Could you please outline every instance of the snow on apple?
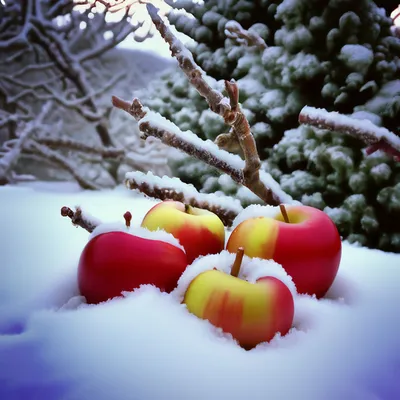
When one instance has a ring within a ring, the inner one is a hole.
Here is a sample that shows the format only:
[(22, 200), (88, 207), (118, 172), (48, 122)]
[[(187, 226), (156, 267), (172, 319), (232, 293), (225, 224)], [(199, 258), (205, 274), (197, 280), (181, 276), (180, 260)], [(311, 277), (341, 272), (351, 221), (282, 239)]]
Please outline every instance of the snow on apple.
[[(216, 269), (227, 274), (231, 274), (231, 270), (236, 255), (224, 249), (221, 253), (204, 256), (197, 259), (190, 265), (186, 269), (179, 279), (177, 287), (171, 294), (180, 301), (182, 301), (187, 290), (192, 281), (199, 275), (204, 272)], [(261, 278), (266, 276), (270, 276), (280, 280), (288, 287), (293, 296), (296, 296), (297, 291), (292, 279), (282, 267), (282, 266), (273, 260), (265, 260), (258, 258), (251, 258), (245, 255), (237, 277), (250, 283), (254, 283)]]
[[(399, 315), (389, 308), (400, 302), (398, 283), (400, 278), (399, 255), (353, 246), (344, 241), (341, 265), (335, 280), (325, 297), (320, 300), (304, 295), (295, 296), (294, 327), (283, 338), (278, 334), (274, 339), (249, 351), (242, 350), (229, 335), (224, 335), (209, 322), (192, 315), (175, 295), (182, 292), (161, 293), (155, 286), (147, 285), (101, 304), (87, 306), (79, 296), (76, 276), (79, 257), (88, 240), (88, 233), (82, 229), (72, 229), (59, 215), (59, 208), (66, 203), (77, 204), (106, 223), (118, 220), (127, 209), (135, 210), (133, 217), (137, 226), (155, 203), (138, 195), (127, 194), (123, 187), (98, 193), (75, 190), (64, 190), (66, 186), (43, 184), (26, 184), (27, 187), (0, 187), (1, 201), (6, 207), (0, 207), (1, 231), (6, 240), (0, 241), (0, 252), (3, 256), (0, 284), (0, 398), (37, 398), (94, 399), (127, 398), (133, 394), (140, 399), (165, 398), (203, 400), (216, 400), (227, 397), (234, 399), (250, 397), (254, 400), (264, 400), (267, 392), (271, 399), (307, 398), (311, 400), (362, 399), (391, 399), (400, 397), (397, 375), (400, 361)], [(271, 261), (263, 260), (265, 271), (294, 289), (286, 272)], [(215, 257), (219, 265), (232, 265), (235, 255), (224, 250), (223, 254), (200, 258), (185, 271), (186, 278), (195, 264), (205, 263), (207, 257)], [(241, 271), (250, 278), (245, 255)], [(35, 206), (35, 212), (26, 209), (26, 198)]]
[(89, 236), (89, 241), (99, 235), (111, 232), (122, 232), (131, 235), (136, 236), (150, 240), (154, 240), (164, 242), (172, 245), (177, 247), (185, 252), (183, 247), (178, 240), (172, 234), (162, 230), (151, 231), (147, 229), (140, 226), (133, 226), (127, 227), (125, 223), (119, 222), (112, 222), (108, 223), (102, 223), (97, 226)]
[(170, 292), (174, 289), (180, 276), (188, 264), (186, 252), (177, 239), (167, 232), (160, 230), (153, 232), (141, 227), (130, 227), (132, 215), (128, 212), (124, 214), (126, 224), (111, 223), (98, 225), (91, 234), (87, 243), (81, 254), (78, 266), (78, 283), (80, 294), (84, 296), (88, 303), (98, 303), (106, 301), (138, 288), (142, 285), (151, 284), (163, 291)]
[(225, 241), (225, 228), (222, 222), (218, 216), (210, 211), (187, 205), (181, 202), (173, 201), (163, 201), (152, 208), (145, 216), (142, 222), (141, 226), (153, 231), (161, 229), (174, 235), (180, 242), (185, 249), (187, 257), (188, 264), (192, 263), (198, 256), (217, 253), (224, 249)]
[(181, 299), (191, 313), (210, 322), (232, 336), (243, 348), (250, 349), (263, 342), (270, 341), (277, 333), (284, 335), (291, 329), (294, 316), (294, 298), (296, 291), (293, 282), (280, 265), (275, 262), (244, 257), (243, 249), (239, 249), (236, 256), (225, 251), (218, 254), (201, 257), (188, 267), (181, 277), (173, 294)]
[[(258, 257), (266, 259), (273, 259), (281, 265), (291, 275), (299, 293), (305, 293), (315, 295), (319, 298), (323, 297), (329, 289), (335, 279), (341, 259), (341, 241), (339, 233), (333, 221), (322, 211), (314, 207), (290, 205), (286, 207), (282, 205), (279, 207), (267, 207), (265, 211), (260, 207), (255, 207), (244, 215), (263, 215), (245, 219), (236, 226), (229, 237), (226, 248), (230, 252), (235, 253), (239, 247), (244, 247), (245, 254), (251, 257)], [(238, 221), (243, 218), (238, 217)]]

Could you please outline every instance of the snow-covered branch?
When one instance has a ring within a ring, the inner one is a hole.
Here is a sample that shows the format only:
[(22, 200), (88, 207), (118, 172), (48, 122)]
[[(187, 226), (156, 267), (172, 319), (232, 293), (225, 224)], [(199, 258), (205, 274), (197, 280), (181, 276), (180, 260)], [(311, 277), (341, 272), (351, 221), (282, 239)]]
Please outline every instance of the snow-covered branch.
[(177, 178), (161, 177), (156, 176), (150, 172), (146, 174), (138, 171), (126, 173), (126, 178), (125, 183), (128, 188), (132, 190), (136, 190), (150, 197), (162, 200), (172, 200), (179, 201), (192, 206), (208, 210), (219, 216), (225, 226), (231, 226), (234, 219), (243, 209), (239, 201), (227, 196), (219, 196), (212, 194), (199, 193), (193, 185), (188, 185), (184, 183)]
[(305, 124), (335, 132), (347, 134), (359, 139), (370, 146), (366, 150), (368, 155), (378, 150), (382, 150), (394, 157), (396, 161), (400, 161), (400, 136), (399, 136), (385, 128), (377, 126), (370, 121), (357, 119), (334, 112), (329, 112), (323, 109), (306, 106), (301, 111), (299, 115), (299, 122)]
[[(113, 109), (105, 104), (105, 93), (114, 88), (124, 94), (125, 88), (119, 84), (127, 75), (126, 70), (115, 72), (113, 66), (119, 61), (125, 62), (125, 55), (116, 53), (118, 61), (106, 54), (142, 26), (142, 21), (131, 21), (135, 10), (130, 7), (139, 1), (131, 1), (129, 7), (121, 8), (116, 19), (110, 20), (107, 7), (96, 7), (95, 1), (85, 1), (86, 7), (77, 8), (77, 2), (69, 0), (15, 0), (0, 7), (0, 115), (0, 136), (5, 143), (5, 149), (12, 150), (9, 156), (21, 152), (24, 158), (17, 166), (24, 166), (39, 160), (59, 170), (68, 171), (84, 188), (98, 188), (97, 184), (90, 182), (96, 174), (107, 186), (119, 183), (121, 166), (133, 165), (144, 168), (154, 166), (151, 159), (146, 160), (140, 149), (130, 148), (120, 133), (110, 132), (114, 127), (108, 110)], [(38, 112), (48, 100), (53, 103), (45, 122), (39, 123), (33, 136), (29, 130), (29, 141), (19, 134), (29, 128), (28, 122), (37, 118)], [(165, 156), (162, 160), (153, 145), (151, 156), (161, 171)], [(59, 120), (66, 121), (66, 126), (62, 129), (56, 125)], [(72, 138), (77, 131), (82, 133), (83, 138)], [(17, 162), (13, 162), (7, 170), (12, 172)], [(85, 170), (90, 163), (95, 168)], [(71, 157), (71, 151), (78, 153)]]
[(204, 162), (220, 171), (228, 175), (239, 184), (247, 187), (268, 204), (276, 205), (285, 202), (290, 202), (289, 196), (282, 191), (270, 175), (261, 171), (259, 180), (255, 185), (250, 181), (246, 180), (243, 172), (246, 166), (245, 161), (238, 156), (227, 152), (219, 148), (216, 144), (209, 140), (205, 141), (190, 131), (183, 132), (174, 124), (157, 113), (145, 109), (138, 99), (134, 99), (132, 104), (113, 96), (113, 102), (114, 106), (127, 112), (131, 115), (138, 121), (140, 130), (143, 134), (141, 138), (145, 139), (150, 136), (158, 138), (165, 144), (169, 146), (180, 150)]
[(49, 101), (43, 108), (41, 112), (36, 119), (27, 123), (17, 139), (10, 140), (4, 143), (2, 148), (0, 151), (3, 155), (0, 159), (0, 182), (4, 184), (13, 181), (11, 173), (17, 162), (26, 144), (34, 133), (38, 128), (50, 110), (51, 104)]
[[(227, 125), (231, 127), (229, 134), (223, 134), (225, 141), (230, 139), (238, 142), (244, 155), (244, 160), (239, 156), (228, 153), (210, 141), (203, 141), (196, 135), (190, 132), (183, 132), (174, 124), (157, 114), (150, 111), (145, 111), (138, 99), (134, 99), (132, 104), (113, 96), (113, 105), (129, 113), (138, 121), (140, 131), (144, 133), (143, 138), (150, 136), (156, 137), (169, 146), (177, 148), (227, 174), (236, 182), (246, 187), (268, 204), (276, 205), (283, 202), (283, 197), (287, 202), (287, 195), (282, 192), (275, 181), (264, 173), (260, 175), (261, 164), (254, 138), (250, 131), (250, 126), (239, 104), (239, 91), (237, 85), (234, 81), (225, 81), (225, 87), (228, 97), (223, 96), (219, 91), (211, 88), (203, 77), (202, 72), (195, 62), (190, 51), (177, 39), (158, 13), (157, 9), (151, 4), (146, 4), (147, 10), (160, 34), (169, 45), (172, 54), (177, 60), (179, 66), (185, 74), (191, 84), (207, 102), (211, 110), (222, 117)], [(272, 182), (272, 186), (267, 185)]]
[(232, 20), (225, 23), (225, 35), (229, 38), (233, 39), (239, 44), (243, 44), (249, 47), (255, 47), (261, 51), (266, 50), (267, 46), (263, 38), (262, 38), (257, 34), (244, 29), (237, 21)]
[(96, 154), (101, 156), (105, 158), (116, 158), (121, 157), (125, 155), (125, 149), (116, 148), (102, 147), (93, 145), (89, 145), (80, 141), (75, 140), (67, 137), (62, 138), (46, 137), (41, 137), (39, 136), (36, 140), (37, 143), (47, 146), (52, 149), (64, 149), (73, 150), (84, 153), (89, 154)]
[(99, 225), (100, 225), (101, 221), (84, 213), (80, 207), (76, 207), (76, 210), (74, 211), (70, 208), (64, 205), (61, 209), (61, 216), (70, 218), (73, 225), (78, 226), (84, 229), (90, 233)]
[(46, 159), (50, 162), (56, 165), (70, 174), (83, 189), (91, 190), (95, 190), (99, 189), (99, 186), (93, 183), (84, 177), (80, 172), (77, 165), (69, 160), (69, 159), (58, 152), (36, 142), (32, 140), (30, 140), (27, 145), (27, 149), (34, 154), (38, 155)]

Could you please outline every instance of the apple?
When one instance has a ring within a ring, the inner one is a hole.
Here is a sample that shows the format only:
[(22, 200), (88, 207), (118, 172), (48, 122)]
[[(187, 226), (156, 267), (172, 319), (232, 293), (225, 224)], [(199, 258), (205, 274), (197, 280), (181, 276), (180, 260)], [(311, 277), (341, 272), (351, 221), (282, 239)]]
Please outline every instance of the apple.
[(189, 265), (198, 257), (210, 254), (216, 254), (223, 250), (225, 245), (225, 228), (220, 218), (215, 214), (207, 210), (198, 208), (176, 201), (167, 200), (159, 203), (154, 206), (148, 211), (143, 220), (141, 226), (152, 231), (160, 229), (170, 233), (177, 238), (186, 251)]
[[(245, 258), (243, 268), (240, 270), (240, 266), (243, 256), (243, 250), (239, 249), (234, 262), (231, 254), (226, 251), (220, 254), (225, 258), (225, 261), (217, 256), (207, 256), (194, 262), (184, 273), (179, 281), (175, 292), (180, 292), (188, 311), (200, 318), (207, 320), (217, 327), (230, 334), (244, 349), (251, 349), (260, 343), (270, 341), (278, 332), (282, 335), (286, 335), (292, 326), (294, 315), (294, 302), (295, 288), (291, 280), (280, 265), (272, 261), (260, 260)], [(213, 268), (215, 264), (220, 269)], [(226, 261), (228, 254), (228, 264)], [(221, 265), (226, 267), (221, 269)], [(202, 271), (205, 266), (206, 271)], [(239, 268), (241, 273), (237, 273)]]
[(282, 266), (292, 278), (298, 292), (313, 295), (319, 298), (324, 296), (332, 284), (337, 274), (341, 258), (341, 239), (338, 231), (333, 221), (323, 211), (309, 206), (298, 205), (274, 207), (271, 216), (259, 216), (246, 219), (236, 226), (229, 237), (226, 248), (230, 252), (235, 253), (239, 247), (244, 247), (246, 256), (274, 260)]
[(86, 299), (88, 303), (99, 303), (120, 296), (122, 292), (133, 290), (141, 285), (148, 284), (154, 285), (162, 291), (171, 292), (176, 286), (179, 278), (187, 266), (186, 254), (175, 238), (164, 232), (151, 232), (142, 228), (129, 228), (128, 224), (123, 228), (113, 225), (103, 224), (96, 228), (81, 254), (78, 269), (78, 284), (80, 292)]

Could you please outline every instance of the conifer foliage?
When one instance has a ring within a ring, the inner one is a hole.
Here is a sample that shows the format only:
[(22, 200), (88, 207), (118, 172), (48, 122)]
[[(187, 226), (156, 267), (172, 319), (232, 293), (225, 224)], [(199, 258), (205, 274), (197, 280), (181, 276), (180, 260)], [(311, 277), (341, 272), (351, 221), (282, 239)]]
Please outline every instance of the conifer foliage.
[[(400, 219), (400, 165), (392, 156), (380, 151), (367, 156), (365, 143), (355, 138), (336, 132), (299, 124), (298, 117), (303, 107), (310, 106), (343, 113), (358, 119), (366, 119), (397, 134), (400, 130), (400, 39), (391, 32), (393, 22), (384, 8), (369, 0), (352, 1), (334, 0), (323, 2), (315, 0), (285, 0), (281, 1), (255, 0), (210, 0), (200, 4), (177, 0), (168, 16), (170, 23), (196, 41), (190, 48), (195, 60), (207, 74), (209, 85), (221, 91), (224, 79), (235, 78), (240, 92), (240, 102), (255, 137), (263, 168), (279, 182), (283, 190), (297, 200), (324, 210), (332, 217), (344, 238), (371, 247), (400, 253), (400, 228), (393, 222)], [(204, 139), (214, 139), (227, 128), (218, 116), (213, 114), (181, 71), (154, 84), (155, 91), (141, 98), (145, 105), (159, 112), (179, 126), (182, 130), (189, 129)], [(183, 181), (192, 182), (203, 192), (223, 192), (239, 198), (244, 206), (259, 201), (225, 175), (219, 176), (208, 166), (190, 157), (175, 162), (175, 172)]]

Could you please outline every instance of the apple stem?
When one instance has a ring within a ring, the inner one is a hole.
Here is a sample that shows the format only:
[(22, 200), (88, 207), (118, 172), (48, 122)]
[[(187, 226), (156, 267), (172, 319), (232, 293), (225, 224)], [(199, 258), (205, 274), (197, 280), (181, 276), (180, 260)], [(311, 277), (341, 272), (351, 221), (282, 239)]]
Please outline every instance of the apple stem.
[(126, 227), (129, 228), (131, 224), (132, 216), (132, 214), (128, 211), (126, 212), (125, 212), (123, 216), (125, 220)]
[(290, 222), (285, 206), (282, 204), (279, 205), (279, 206), (283, 217), (285, 222), (287, 223), (291, 223)]
[(231, 271), (231, 275), (237, 278), (241, 267), (242, 260), (244, 255), (244, 249), (243, 247), (239, 247), (237, 250), (235, 259)]
[(190, 205), (188, 204), (184, 204), (185, 209), (185, 213), (189, 213), (190, 207)]

